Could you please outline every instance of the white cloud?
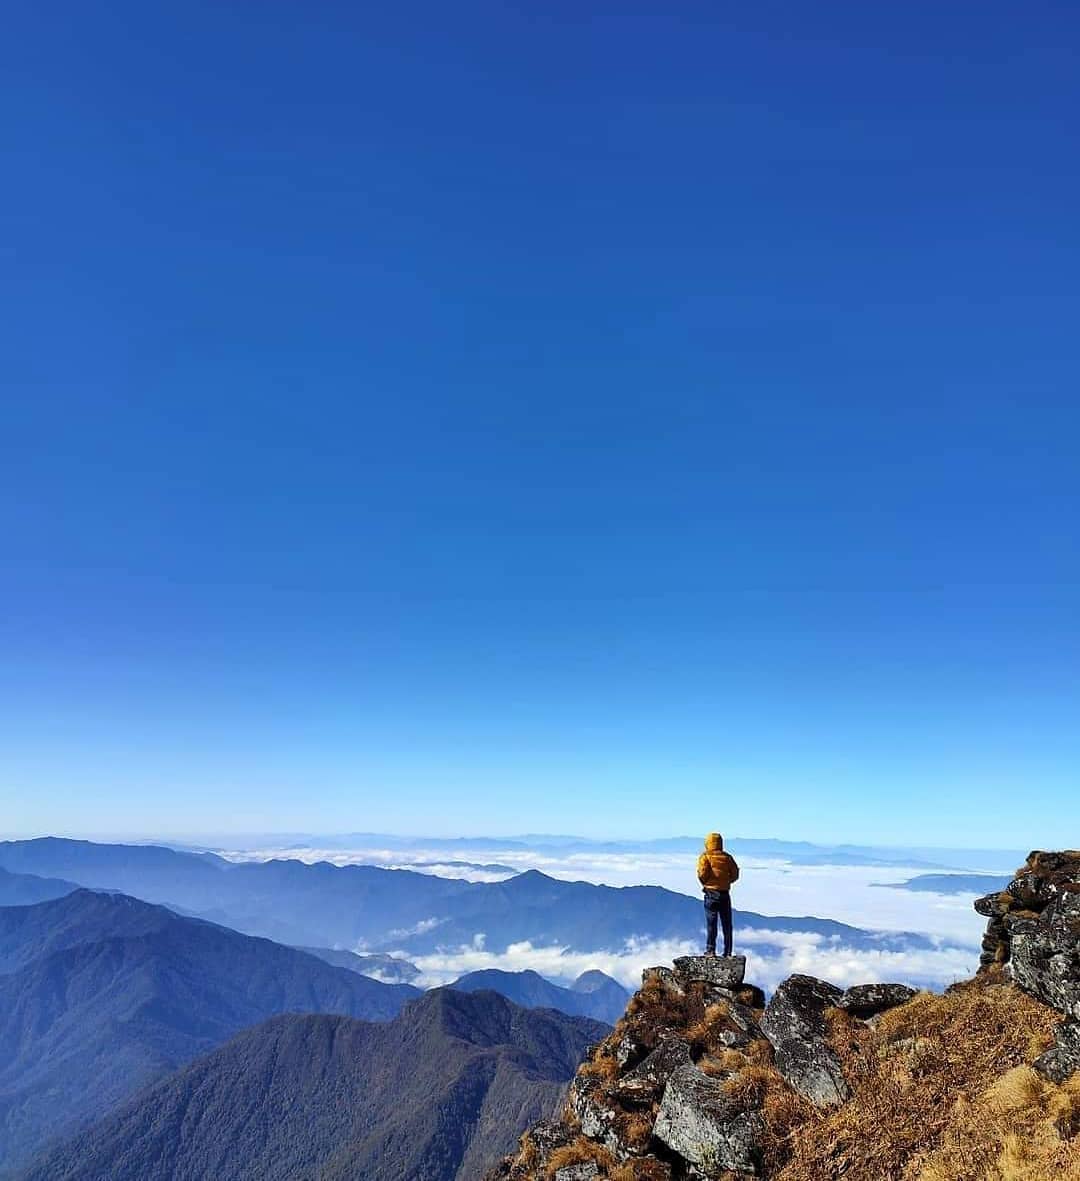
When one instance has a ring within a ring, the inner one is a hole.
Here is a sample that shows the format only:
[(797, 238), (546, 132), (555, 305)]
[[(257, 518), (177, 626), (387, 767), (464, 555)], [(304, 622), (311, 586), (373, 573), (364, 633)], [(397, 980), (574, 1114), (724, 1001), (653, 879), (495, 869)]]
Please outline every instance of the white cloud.
[[(392, 929), (388, 934), (389, 938), (400, 939), (422, 934), (432, 930), (448, 920), (444, 918), (437, 918), (433, 917), (419, 921), (415, 924), (407, 928)], [(358, 945), (357, 952), (363, 949)]]
[[(919, 932), (971, 947), (978, 946), (984, 923), (972, 910), (973, 894), (946, 895), (882, 887), (879, 883), (896, 884), (923, 871), (919, 868), (820, 865), (801, 866), (778, 859), (743, 858), (741, 878), (734, 891), (735, 907), (767, 915), (813, 916), (832, 919), (868, 929)], [(323, 860), (339, 865), (367, 864), (390, 868), (410, 868), (441, 876), (476, 881), (501, 881), (509, 875), (477, 867), (497, 863), (517, 870), (538, 869), (554, 877), (617, 886), (653, 884), (697, 897), (693, 855), (661, 853), (650, 850), (609, 852), (601, 849), (558, 854), (549, 850), (480, 848), (455, 850), (454, 858), (447, 858), (444, 850), (415, 848), (405, 851), (380, 848), (314, 849), (266, 849), (222, 854), (234, 860), (265, 860), (271, 857), (289, 857), (311, 862)]]
[[(922, 986), (941, 987), (971, 975), (978, 963), (975, 951), (944, 945), (909, 951), (852, 948), (813, 933), (758, 931), (742, 933), (736, 951), (747, 956), (747, 981), (770, 991), (783, 979), (796, 972), (813, 975), (843, 987), (864, 982), (887, 980), (907, 982)], [(548, 978), (570, 979), (589, 969), (602, 970), (632, 990), (638, 987), (644, 967), (671, 963), (675, 956), (700, 952), (700, 946), (689, 941), (628, 939), (618, 952), (576, 952), (560, 946), (538, 947), (527, 941), (511, 945), (503, 954), (486, 950), (480, 934), (470, 944), (451, 951), (409, 957), (422, 972), (417, 984), (429, 988), (448, 983), (469, 972), (490, 968), (512, 971), (531, 969)]]
[(278, 859), (302, 861), (307, 864), (325, 862), (339, 867), (351, 865), (371, 865), (379, 868), (409, 870), (449, 879), (492, 883), (506, 880), (520, 870), (509, 866), (504, 870), (489, 868), (492, 863), (490, 856), (479, 862), (470, 863), (463, 859), (447, 859), (430, 850), (409, 852), (371, 848), (346, 850), (306, 847), (268, 847), (246, 850), (217, 850), (220, 856), (237, 863), (261, 862)]

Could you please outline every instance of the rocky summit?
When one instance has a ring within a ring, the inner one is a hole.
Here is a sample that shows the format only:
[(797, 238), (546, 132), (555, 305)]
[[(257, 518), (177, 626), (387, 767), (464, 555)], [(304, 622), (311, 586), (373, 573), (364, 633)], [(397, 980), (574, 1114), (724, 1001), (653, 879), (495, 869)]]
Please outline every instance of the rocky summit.
[(805, 975), (790, 976), (768, 997), (746, 980), (744, 957), (678, 957), (672, 966), (648, 968), (622, 1019), (576, 1072), (562, 1117), (533, 1127), (487, 1181), (667, 1181), (764, 1178), (790, 1181), (1080, 1181), (1080, 854), (1035, 852), (1004, 891), (979, 900), (975, 908), (989, 919), (982, 966), (976, 977), (935, 995), (894, 983), (869, 982), (844, 989)]
[(988, 918), (981, 960), (983, 972), (1002, 966), (1019, 987), (1066, 1015), (1066, 1020), (1056, 1028), (1054, 1045), (1033, 1064), (1036, 1070), (1054, 1081), (1063, 1081), (1080, 1068), (1080, 851), (1052, 853), (1034, 852), (1004, 891), (980, 898), (975, 904), (976, 911)]

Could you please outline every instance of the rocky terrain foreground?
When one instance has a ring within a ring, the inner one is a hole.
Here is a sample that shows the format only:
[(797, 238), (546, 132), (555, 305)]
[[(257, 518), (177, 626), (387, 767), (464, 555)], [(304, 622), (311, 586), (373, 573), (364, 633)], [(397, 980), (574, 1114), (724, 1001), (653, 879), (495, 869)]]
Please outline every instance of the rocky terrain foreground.
[(989, 919), (979, 974), (939, 995), (917, 992), (901, 984), (870, 983), (843, 990), (809, 976), (791, 976), (768, 999), (744, 978), (744, 958), (682, 957), (671, 967), (651, 967), (614, 1030), (578, 1069), (561, 1119), (535, 1125), (487, 1181), (666, 1181), (761, 1178), (803, 1181), (1080, 1181), (1080, 853), (1033, 853), (1004, 891), (978, 900), (976, 910)]

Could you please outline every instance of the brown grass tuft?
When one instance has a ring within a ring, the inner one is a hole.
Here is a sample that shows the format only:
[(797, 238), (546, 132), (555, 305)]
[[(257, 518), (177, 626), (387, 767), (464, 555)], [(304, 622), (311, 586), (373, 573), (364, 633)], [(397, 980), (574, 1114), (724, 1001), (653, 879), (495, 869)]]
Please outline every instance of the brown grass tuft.
[[(882, 1016), (874, 1029), (848, 1026), (837, 1017), (829, 1016), (830, 1043), (840, 1057), (854, 1096), (847, 1104), (829, 1111), (795, 1114), (802, 1124), (786, 1144), (790, 1159), (776, 1175), (780, 1181), (989, 1181), (1080, 1181), (1080, 1144), (1075, 1141), (1073, 1100), (1068, 1087), (1058, 1088), (1041, 1079), (1028, 1067), (1032, 1054), (1048, 1045), (1059, 1015), (1011, 986), (982, 976), (941, 996), (925, 993)], [(774, 1128), (784, 1113), (778, 1111), (765, 1119)], [(763, 1111), (779, 1099), (766, 1094)]]
[(614, 1166), (614, 1158), (606, 1148), (580, 1135), (572, 1144), (556, 1149), (549, 1158), (545, 1170), (545, 1178), (552, 1181), (557, 1171), (570, 1165), (594, 1162), (606, 1173)]
[(540, 1153), (537, 1145), (531, 1133), (526, 1132), (522, 1137), (519, 1143), (519, 1149), (515, 1163), (520, 1167), (529, 1170), (534, 1170), (540, 1161)]
[(615, 1079), (619, 1073), (619, 1064), (615, 1059), (602, 1052), (598, 1052), (593, 1058), (581, 1065), (578, 1070), (579, 1076), (596, 1078), (608, 1081)]
[(685, 1039), (689, 1044), (707, 1045), (711, 1043), (714, 1035), (718, 1030), (726, 1027), (729, 1020), (729, 1007), (723, 1003), (715, 1003), (706, 1008), (700, 1020), (686, 1030)]

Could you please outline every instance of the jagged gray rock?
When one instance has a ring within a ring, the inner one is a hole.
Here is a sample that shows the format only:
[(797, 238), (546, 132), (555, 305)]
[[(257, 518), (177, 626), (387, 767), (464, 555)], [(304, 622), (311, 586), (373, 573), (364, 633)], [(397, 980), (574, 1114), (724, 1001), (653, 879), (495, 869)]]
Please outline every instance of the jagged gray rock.
[(555, 1171), (554, 1177), (555, 1181), (592, 1181), (599, 1176), (599, 1168), (595, 1162), (584, 1162), (563, 1167)]
[(764, 1013), (759, 1026), (774, 1048), (777, 1068), (794, 1090), (817, 1106), (828, 1106), (843, 1102), (850, 1096), (850, 1090), (843, 1076), (839, 1061), (827, 1043), (826, 1008), (837, 1006), (843, 995), (840, 989), (806, 975), (793, 975), (779, 985)]
[(849, 987), (836, 1003), (837, 1007), (857, 1018), (865, 1020), (887, 1010), (906, 1003), (916, 995), (916, 990), (900, 983), (872, 983)]
[(683, 1159), (698, 1167), (706, 1177), (718, 1176), (726, 1170), (757, 1176), (760, 1169), (760, 1147), (763, 1125), (756, 1112), (742, 1110), (735, 1106), (725, 1093), (721, 1083), (691, 1065), (679, 1068), (668, 1080), (653, 1129), (654, 1136)]
[(656, 1091), (662, 1087), (676, 1070), (691, 1064), (689, 1045), (679, 1037), (670, 1037), (661, 1042), (656, 1048), (625, 1076), (625, 1080), (640, 1086), (642, 1084)]
[(741, 1048), (747, 1046), (750, 1042), (764, 1037), (758, 1025), (757, 1016), (751, 1008), (739, 1001), (731, 990), (714, 988), (707, 990), (705, 997), (706, 1003), (710, 1005), (718, 1004), (722, 1006), (725, 1015), (723, 1023), (714, 1025), (712, 1035), (717, 1042), (731, 1048)]
[(614, 1056), (619, 1066), (624, 1069), (642, 1059), (647, 1053), (647, 1049), (636, 1039), (629, 1034), (624, 1032), (616, 1044)]
[(1080, 933), (1077, 929), (1080, 924), (1070, 918), (1067, 910), (1056, 919), (1052, 911), (1047, 918), (1026, 918), (1010, 915), (1006, 920), (1010, 949), (1009, 971), (1017, 985), (1074, 1020), (1080, 1020)]
[(1075, 931), (1080, 924), (1080, 851), (1045, 852), (1036, 850), (1030, 853), (1025, 864), (1003, 891), (986, 895), (975, 902), (975, 910), (988, 919), (982, 942), (980, 961), (982, 971), (1007, 962), (1012, 958), (1012, 924), (1033, 920)]
[(546, 1158), (558, 1149), (563, 1147), (570, 1143), (573, 1137), (570, 1131), (564, 1123), (551, 1120), (542, 1120), (533, 1125), (529, 1130), (529, 1135), (540, 1154)]
[(674, 959), (675, 974), (685, 982), (703, 982), (726, 988), (738, 988), (744, 981), (746, 960), (744, 956), (719, 957), (715, 956), (681, 956)]
[(1059, 1025), (1056, 1030), (1054, 1046), (1034, 1061), (1033, 1068), (1045, 1077), (1056, 1083), (1062, 1083), (1075, 1072), (1080, 1071), (1080, 1022), (1068, 1020)]
[(996, 891), (974, 900), (973, 906), (977, 913), (984, 917), (991, 918), (995, 917), (1000, 918), (1006, 914), (1013, 904), (1013, 896), (1006, 891)]
[(622, 1140), (615, 1126), (616, 1112), (603, 1094), (603, 1086), (599, 1079), (578, 1074), (572, 1082), (569, 1097), (570, 1108), (578, 1120), (581, 1132), (587, 1137), (603, 1145), (618, 1159), (623, 1159), (630, 1154), (630, 1149)]

